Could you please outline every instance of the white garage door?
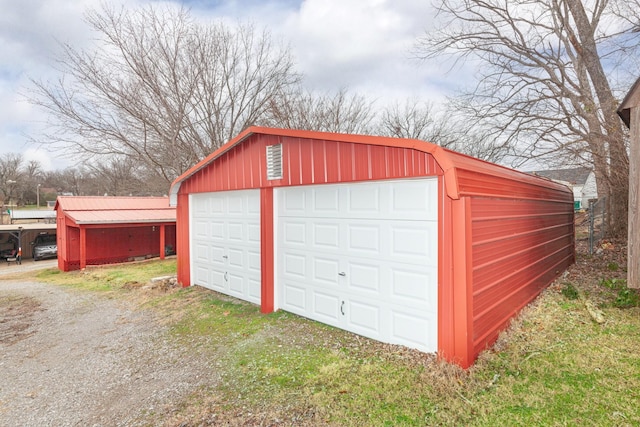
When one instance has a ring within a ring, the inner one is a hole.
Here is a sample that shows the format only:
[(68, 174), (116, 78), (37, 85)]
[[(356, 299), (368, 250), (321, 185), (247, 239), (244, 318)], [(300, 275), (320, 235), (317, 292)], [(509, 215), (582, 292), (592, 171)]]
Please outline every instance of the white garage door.
[(437, 352), (437, 178), (415, 180), (383, 181), (350, 184), (306, 186), (277, 189), (277, 272), (276, 297), (279, 308), (387, 343), (400, 344), (428, 352)]
[(191, 271), (192, 283), (260, 305), (260, 282), (261, 278), (260, 259), (260, 214), (259, 189), (208, 193), (198, 193), (190, 195), (190, 214), (191, 258), (192, 266)]

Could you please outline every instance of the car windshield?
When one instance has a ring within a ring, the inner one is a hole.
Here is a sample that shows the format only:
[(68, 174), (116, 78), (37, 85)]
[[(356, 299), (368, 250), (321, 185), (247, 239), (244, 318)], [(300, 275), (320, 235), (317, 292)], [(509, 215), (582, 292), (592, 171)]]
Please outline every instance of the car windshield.
[(41, 235), (36, 238), (36, 243), (43, 244), (55, 244), (56, 242), (56, 236), (54, 235)]

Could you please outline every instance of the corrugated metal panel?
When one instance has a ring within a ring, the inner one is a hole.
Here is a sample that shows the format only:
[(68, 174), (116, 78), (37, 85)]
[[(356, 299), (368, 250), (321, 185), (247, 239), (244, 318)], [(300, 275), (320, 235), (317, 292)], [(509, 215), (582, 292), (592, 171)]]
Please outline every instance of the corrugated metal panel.
[(56, 210), (60, 209), (70, 211), (105, 210), (118, 210), (123, 209), (127, 210), (142, 209), (170, 209), (168, 197), (117, 197), (107, 196), (103, 197), (97, 196), (58, 196), (56, 203)]
[[(180, 193), (185, 194), (200, 192), (219, 191), (284, 186), (361, 181), (373, 179), (387, 179), (437, 175), (443, 173), (430, 154), (409, 149), (324, 140), (312, 140), (256, 134), (219, 156), (215, 162), (215, 167), (206, 167), (199, 170), (181, 184)], [(266, 174), (266, 146), (283, 144), (283, 178), (279, 180), (268, 180)]]
[[(551, 189), (532, 189), (529, 184), (502, 180), (504, 187), (500, 195), (497, 186), (489, 190), (505, 198), (471, 197), (472, 285), (473, 299), (471, 315), (473, 319), (473, 348), (476, 355), (496, 339), (500, 330), (504, 329), (513, 315), (538, 295), (554, 278), (574, 261), (573, 197), (569, 192), (561, 193)], [(536, 199), (507, 198), (514, 194), (524, 194), (528, 192)]]
[[(119, 227), (115, 228), (93, 227), (86, 228), (86, 265), (98, 265), (130, 261), (137, 257), (156, 257), (160, 255), (160, 226), (145, 225), (145, 226)], [(64, 271), (76, 270), (82, 267), (80, 261), (81, 256), (80, 245), (80, 229), (76, 227), (68, 227), (65, 234), (66, 244), (66, 256), (60, 257)], [(176, 234), (174, 225), (165, 226), (165, 246), (170, 245), (175, 248), (176, 244)]]

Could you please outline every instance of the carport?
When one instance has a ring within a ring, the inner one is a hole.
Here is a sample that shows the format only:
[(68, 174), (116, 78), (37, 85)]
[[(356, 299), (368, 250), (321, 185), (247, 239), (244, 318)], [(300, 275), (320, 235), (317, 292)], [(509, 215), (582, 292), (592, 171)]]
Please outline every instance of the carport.
[(26, 223), (24, 224), (18, 224), (0, 225), (0, 253), (4, 254), (12, 250), (21, 250), (21, 255), (23, 259), (28, 258), (32, 258), (32, 248), (30, 244), (36, 237), (40, 233), (44, 232), (56, 235), (56, 224), (32, 223)]
[(175, 229), (176, 219), (175, 208), (169, 206), (168, 197), (102, 197), (58, 196), (56, 204), (58, 235), (58, 267), (64, 271), (82, 269), (89, 265), (98, 265), (125, 262), (154, 257), (164, 259), (165, 255), (175, 253)]

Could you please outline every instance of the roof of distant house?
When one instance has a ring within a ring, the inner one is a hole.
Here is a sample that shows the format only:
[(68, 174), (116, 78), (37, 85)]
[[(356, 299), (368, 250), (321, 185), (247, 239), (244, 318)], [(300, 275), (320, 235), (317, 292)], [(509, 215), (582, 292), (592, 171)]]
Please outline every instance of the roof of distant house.
[(536, 171), (528, 172), (530, 174), (547, 178), (553, 180), (566, 182), (575, 185), (584, 185), (589, 175), (592, 171), (592, 169), (588, 167), (579, 167), (577, 168)]
[(145, 223), (176, 222), (176, 208), (169, 206), (169, 197), (126, 197), (78, 196), (58, 196), (54, 210), (62, 209), (66, 215), (78, 224), (133, 223)]

